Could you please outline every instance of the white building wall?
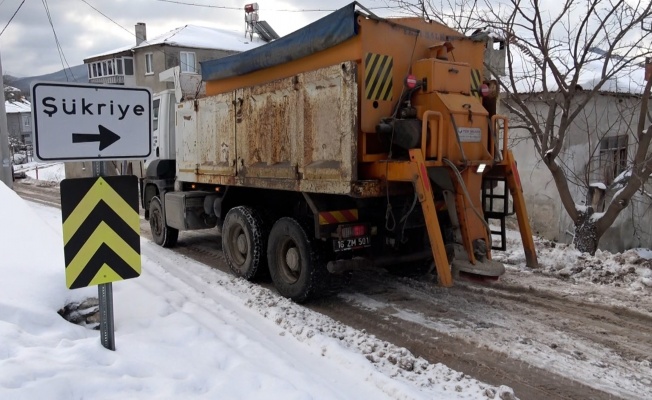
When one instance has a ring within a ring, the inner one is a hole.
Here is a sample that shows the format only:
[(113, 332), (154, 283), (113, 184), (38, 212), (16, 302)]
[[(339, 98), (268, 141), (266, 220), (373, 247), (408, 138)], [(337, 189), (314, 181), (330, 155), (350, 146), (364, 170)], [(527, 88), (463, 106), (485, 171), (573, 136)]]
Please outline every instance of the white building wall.
[[(600, 139), (606, 136), (629, 135), (627, 155), (630, 163), (636, 148), (636, 137), (635, 132), (640, 102), (636, 97), (610, 94), (600, 94), (590, 101), (586, 108), (575, 120), (569, 129), (559, 157), (559, 162), (567, 167), (570, 191), (576, 204), (582, 205), (586, 203), (587, 188), (589, 183), (604, 181), (604, 174), (598, 169), (596, 161), (590, 162), (590, 156), (599, 157)], [(536, 151), (527, 129), (519, 128), (515, 116), (511, 115), (510, 145), (517, 161), (531, 224), (534, 233), (548, 239), (567, 243), (572, 240), (573, 224), (562, 204), (555, 184), (551, 174)], [(652, 247), (652, 202), (649, 196), (638, 194), (633, 198), (629, 207), (623, 211), (611, 228), (605, 233), (600, 242), (600, 249), (614, 252), (636, 247)], [(543, 122), (549, 107), (532, 95), (528, 101), (533, 109)], [(578, 96), (577, 101), (585, 100), (582, 96)], [(611, 198), (608, 191), (607, 203)], [(557, 125), (560, 120), (559, 115), (556, 120)]]

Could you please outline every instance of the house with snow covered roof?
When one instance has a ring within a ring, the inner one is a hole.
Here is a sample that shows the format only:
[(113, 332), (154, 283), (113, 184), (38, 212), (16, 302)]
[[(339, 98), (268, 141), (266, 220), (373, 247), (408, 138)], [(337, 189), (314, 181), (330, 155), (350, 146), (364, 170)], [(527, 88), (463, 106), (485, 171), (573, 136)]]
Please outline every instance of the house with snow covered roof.
[[(136, 44), (121, 47), (85, 58), (90, 83), (148, 87), (155, 93), (168, 89), (175, 89), (175, 83), (179, 85), (186, 98), (200, 96), (205, 92), (199, 69), (200, 62), (216, 59), (258, 47), (278, 37), (268, 24), (263, 25), (253, 33), (246, 35), (244, 31), (239, 31), (192, 25), (185, 25), (148, 40), (145, 23), (136, 23), (135, 28)], [(93, 170), (83, 162), (68, 162), (66, 166), (66, 177), (71, 178), (89, 177)], [(131, 171), (140, 177), (143, 173), (143, 166), (141, 162), (131, 162)]]
[[(21, 96), (19, 97), (12, 95), (16, 92), (6, 91), (5, 94), (6, 98), (5, 105), (7, 117), (8, 131), (9, 137), (15, 139), (11, 142), (16, 142), (24, 144), (24, 145), (31, 144), (31, 135), (32, 131), (31, 124), (31, 103)], [(17, 93), (21, 92), (16, 89)]]
[[(588, 100), (587, 106), (568, 129), (558, 161), (568, 169), (568, 179), (574, 202), (579, 205), (592, 206), (596, 212), (603, 212), (609, 198), (618, 190), (618, 181), (626, 175), (637, 147), (638, 140), (636, 132), (645, 80), (650, 78), (650, 68), (633, 64), (621, 73), (606, 81), (597, 93), (592, 93), (601, 72), (598, 64), (594, 69), (591, 64), (583, 72), (577, 84), (573, 101), (579, 104)], [(551, 240), (570, 243), (574, 234), (574, 224), (564, 209), (552, 176), (535, 149), (527, 128), (519, 123), (518, 115), (510, 115), (510, 143), (517, 161), (531, 225), (534, 233)], [(616, 252), (638, 247), (652, 247), (652, 195), (652, 185), (645, 184), (640, 194), (635, 196), (629, 206), (603, 236), (600, 242), (600, 249)], [(532, 86), (529, 90), (521, 89), (521, 97), (532, 111), (542, 122), (549, 117), (550, 104), (548, 98), (554, 95), (554, 90), (543, 91), (537, 86)], [(555, 120), (558, 127), (561, 116), (558, 111)], [(648, 110), (652, 114), (652, 103)]]
[(159, 80), (159, 74), (164, 71), (178, 67), (186, 85), (194, 85), (199, 93), (202, 89), (198, 63), (219, 58), (254, 48), (267, 42), (259, 36), (245, 36), (244, 32), (192, 25), (185, 25), (148, 40), (145, 23), (138, 23), (135, 27), (136, 45), (124, 46), (101, 54), (93, 55), (83, 60), (88, 69), (89, 82), (133, 86), (143, 86), (151, 88), (155, 92), (173, 88), (173, 83)]

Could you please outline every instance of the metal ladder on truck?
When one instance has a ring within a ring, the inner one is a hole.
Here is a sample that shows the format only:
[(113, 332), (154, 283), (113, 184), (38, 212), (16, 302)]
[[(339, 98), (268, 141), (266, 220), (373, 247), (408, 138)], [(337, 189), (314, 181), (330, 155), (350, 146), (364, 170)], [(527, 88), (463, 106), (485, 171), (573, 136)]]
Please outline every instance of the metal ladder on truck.
[[(494, 116), (491, 121), (493, 132), (498, 132), (498, 122), (502, 121), (504, 130), (502, 148), (499, 158), (480, 179), (475, 173), (466, 174), (463, 178), (464, 182), (453, 180), (456, 184), (455, 207), (458, 225), (460, 229), (463, 243), (471, 265), (480, 262), (475, 255), (471, 232), (473, 218), (485, 218), (482, 222), (487, 228), (487, 239), (491, 242), (491, 235), (499, 234), (501, 238), (501, 247), (490, 246), (494, 249), (506, 250), (506, 235), (505, 218), (509, 213), (507, 208), (510, 194), (513, 200), (513, 208), (516, 215), (528, 267), (535, 268), (538, 264), (531, 228), (529, 222), (520, 179), (513, 154), (507, 147), (507, 136), (508, 122), (506, 117)], [(423, 148), (409, 150), (410, 158), (417, 176), (412, 180), (422, 208), (441, 286), (452, 286), (452, 274), (449, 266), (452, 261), (448, 259), (440, 229), (428, 172), (428, 163), (424, 158), (425, 143), (421, 143)], [(478, 204), (471, 204), (476, 200), (462, 194), (467, 188), (461, 186), (470, 184), (477, 188), (480, 184), (479, 191), (471, 190), (475, 193), (482, 192), (482, 207)], [(505, 208), (499, 212), (484, 207), (484, 201), (487, 197), (492, 200), (498, 198), (502, 200)], [(504, 193), (494, 194), (488, 184), (497, 181), (504, 182)], [(491, 217), (500, 220), (500, 231), (491, 231), (487, 223)], [(424, 115), (422, 138), (425, 142), (428, 114)], [(478, 215), (478, 208), (482, 208), (483, 216)], [(440, 118), (437, 112), (429, 112), (434, 116)], [(449, 162), (450, 169), (456, 167)]]
[[(531, 268), (538, 268), (538, 263), (531, 229), (529, 222), (519, 174), (513, 152), (507, 148), (507, 141), (508, 119), (502, 116), (494, 116), (491, 121), (494, 132), (498, 132), (498, 122), (502, 121), (504, 132), (503, 137), (502, 160), (494, 165), (484, 177), (485, 183), (482, 194), (486, 219), (496, 218), (500, 220), (500, 231), (494, 233), (501, 235), (501, 246), (495, 248), (504, 251), (506, 247), (506, 234), (505, 217), (512, 214), (516, 214), (526, 259), (526, 265)], [(503, 192), (498, 194), (493, 193), (492, 182), (504, 182)], [(495, 211), (491, 204), (494, 199), (502, 200), (503, 207), (501, 211)], [(509, 194), (513, 201), (513, 212), (509, 212)], [(484, 200), (489, 200), (487, 205)]]

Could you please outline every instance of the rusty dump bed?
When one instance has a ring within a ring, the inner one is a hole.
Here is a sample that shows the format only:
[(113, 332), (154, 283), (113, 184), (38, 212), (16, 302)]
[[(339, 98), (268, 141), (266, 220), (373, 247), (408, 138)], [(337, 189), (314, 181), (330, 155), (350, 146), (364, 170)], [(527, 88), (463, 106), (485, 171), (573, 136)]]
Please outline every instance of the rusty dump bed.
[[(483, 43), (473, 41), (442, 25), (425, 22), (419, 18), (383, 19), (356, 10), (356, 2), (331, 15), (279, 40), (247, 52), (202, 64), (202, 74), (206, 84), (207, 97), (178, 105), (177, 117), (177, 177), (179, 181), (235, 185), (367, 197), (384, 195), (385, 180), (366, 166), (388, 158), (389, 144), (376, 134), (376, 127), (382, 118), (391, 117), (404, 90), (403, 80), (419, 60), (431, 59), (445, 42), (452, 42), (455, 49), (448, 54), (451, 62), (465, 67), (444, 67), (443, 72), (455, 70), (456, 76), (441, 76), (442, 82), (462, 82), (462, 95), (470, 100), (454, 100), (484, 112), (476, 96), (483, 74)], [(440, 151), (437, 145), (447, 145), (444, 141), (426, 144), (433, 153)], [(418, 115), (422, 115), (432, 104), (416, 104)]]
[[(334, 66), (307, 72), (259, 85), (243, 88), (181, 104), (177, 111), (177, 132), (182, 131), (177, 140), (177, 157), (178, 179), (184, 181), (248, 186), (321, 193), (350, 194), (365, 184), (358, 184), (356, 160), (357, 151), (358, 89), (356, 80), (357, 66), (355, 62), (345, 62)], [(365, 190), (359, 189), (358, 196)]]

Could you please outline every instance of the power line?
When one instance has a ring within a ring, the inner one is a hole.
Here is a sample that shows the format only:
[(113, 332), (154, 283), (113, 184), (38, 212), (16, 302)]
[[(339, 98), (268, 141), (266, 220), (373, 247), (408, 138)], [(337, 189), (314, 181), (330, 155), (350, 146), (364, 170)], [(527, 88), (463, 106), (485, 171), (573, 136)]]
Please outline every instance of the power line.
[(66, 76), (66, 80), (69, 81), (68, 74), (66, 71), (66, 65), (67, 65), (73, 80), (76, 81), (76, 79), (68, 63), (57, 35), (53, 23), (47, 2), (47, 0), (42, 0), (50, 26), (51, 26), (55, 40), (56, 45), (58, 50), (64, 73)]
[[(171, 3), (175, 4), (209, 8), (213, 8), (231, 10), (243, 10), (243, 7), (233, 7), (191, 3), (173, 0), (155, 0), (157, 1)], [(278, 12), (332, 12), (337, 10), (335, 9), (272, 9), (265, 9), (265, 11)], [(368, 10), (387, 9), (392, 9), (397, 7), (387, 6), (381, 7), (369, 7)]]
[(109, 17), (92, 5), (85, 0), (81, 0), (94, 10), (113, 23), (130, 34), (134, 36), (136, 35), (131, 31), (125, 28), (121, 25)]
[[(5, 26), (0, 33), (0, 37), (1, 36), (12, 21), (22, 6), (25, 2), (25, 0), (23, 0)], [(1, 6), (1, 2), (0, 4)]]

